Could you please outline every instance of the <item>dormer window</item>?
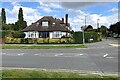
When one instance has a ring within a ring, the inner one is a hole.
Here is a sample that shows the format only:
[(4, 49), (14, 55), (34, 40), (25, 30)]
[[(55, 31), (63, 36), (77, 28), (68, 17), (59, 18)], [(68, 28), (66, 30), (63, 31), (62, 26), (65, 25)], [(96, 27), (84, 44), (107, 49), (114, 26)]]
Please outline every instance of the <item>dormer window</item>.
[(60, 26), (65, 26), (65, 24), (64, 23), (60, 23)]
[(55, 26), (55, 23), (53, 21), (53, 26)]
[(42, 22), (42, 26), (48, 26), (48, 22), (46, 21), (47, 22)]
[(39, 26), (39, 23), (37, 21), (36, 26)]

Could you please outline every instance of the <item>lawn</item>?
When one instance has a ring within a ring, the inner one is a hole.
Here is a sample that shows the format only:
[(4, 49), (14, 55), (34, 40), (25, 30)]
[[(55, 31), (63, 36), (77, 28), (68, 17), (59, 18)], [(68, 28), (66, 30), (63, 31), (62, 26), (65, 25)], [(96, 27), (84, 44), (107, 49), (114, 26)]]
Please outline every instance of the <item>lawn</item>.
[(107, 76), (93, 75), (81, 75), (77, 73), (72, 73), (58, 72), (53, 72), (39, 71), (29, 71), (25, 70), (27, 71), (19, 70), (3, 70), (2, 74), (2, 78), (61, 78), (61, 80), (65, 80), (66, 77), (66, 79), (69, 78), (68, 80), (75, 80), (79, 78), (81, 78), (79, 80), (112, 80), (117, 80), (117, 77), (113, 76)]
[(42, 46), (42, 45), (40, 46), (36, 45), (38, 46), (31, 45), (33, 46), (24, 46), (26, 45), (22, 46), (17, 45), (19, 46), (15, 45), (11, 46), (13, 45), (3, 45), (5, 46), (0, 46), (0, 48), (5, 49), (54, 49), (67, 48), (88, 48), (84, 45), (80, 45), (72, 46)]

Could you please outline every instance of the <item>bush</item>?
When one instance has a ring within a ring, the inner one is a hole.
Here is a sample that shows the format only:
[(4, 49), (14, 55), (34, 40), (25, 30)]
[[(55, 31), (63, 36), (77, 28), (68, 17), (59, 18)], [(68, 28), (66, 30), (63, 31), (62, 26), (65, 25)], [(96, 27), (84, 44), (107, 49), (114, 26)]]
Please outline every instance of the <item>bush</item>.
[(60, 43), (60, 39), (56, 38), (52, 39), (49, 39), (49, 43)]
[(43, 43), (49, 43), (49, 38), (44, 38), (43, 41)]
[(43, 40), (43, 38), (38, 38), (37, 41), (38, 45), (40, 43), (44, 43)]
[[(85, 39), (85, 43), (86, 41), (87, 43), (101, 41), (102, 40), (102, 36), (101, 33), (93, 32), (85, 32), (84, 35)], [(73, 35), (73, 36), (75, 43), (83, 43), (83, 33), (81, 32), (75, 32)]]
[(12, 31), (6, 30), (2, 30), (1, 32), (0, 30), (1, 35), (0, 33), (0, 37), (4, 38), (8, 36), (11, 32)]
[(27, 39), (21, 38), (21, 43), (26, 44), (28, 43), (28, 39), (26, 38)]
[(83, 36), (82, 33), (83, 32), (74, 32), (73, 36), (75, 43), (83, 43), (83, 37), (81, 36)]
[(27, 39), (29, 44), (32, 44), (36, 42), (36, 40), (32, 38), (29, 38)]
[(17, 43), (15, 44), (21, 43), (21, 39), (19, 38), (11, 38), (7, 37), (6, 39), (5, 37), (5, 43), (11, 43), (9, 44), (13, 43), (11, 44), (15, 43), (13, 44)]
[(17, 31), (13, 31), (12, 34), (13, 37), (16, 38), (24, 38), (25, 36), (26, 35), (22, 32)]

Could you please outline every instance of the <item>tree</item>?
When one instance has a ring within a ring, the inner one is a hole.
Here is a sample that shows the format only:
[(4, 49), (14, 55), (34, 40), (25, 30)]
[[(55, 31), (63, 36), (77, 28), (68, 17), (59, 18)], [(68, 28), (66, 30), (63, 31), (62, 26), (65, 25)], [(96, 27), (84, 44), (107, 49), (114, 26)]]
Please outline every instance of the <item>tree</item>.
[(114, 24), (110, 25), (110, 30), (112, 33), (113, 35), (113, 33), (118, 34), (119, 37), (120, 34), (120, 21)]
[(2, 8), (1, 15), (2, 20), (2, 24), (6, 24), (6, 15), (5, 10), (6, 9)]
[(102, 36), (107, 36), (107, 30), (108, 30), (106, 26), (102, 25), (100, 28), (100, 32), (102, 33)]
[(18, 16), (18, 20), (19, 21), (15, 22), (15, 26), (14, 29), (16, 30), (20, 30), (24, 29), (27, 25), (27, 23), (28, 22), (24, 21), (23, 15), (23, 11), (21, 7), (19, 10)]
[(20, 22), (24, 21), (23, 15), (23, 11), (21, 7), (19, 10), (18, 17), (18, 21), (22, 21)]
[(86, 29), (83, 31), (93, 31), (93, 27), (90, 25), (88, 25)]

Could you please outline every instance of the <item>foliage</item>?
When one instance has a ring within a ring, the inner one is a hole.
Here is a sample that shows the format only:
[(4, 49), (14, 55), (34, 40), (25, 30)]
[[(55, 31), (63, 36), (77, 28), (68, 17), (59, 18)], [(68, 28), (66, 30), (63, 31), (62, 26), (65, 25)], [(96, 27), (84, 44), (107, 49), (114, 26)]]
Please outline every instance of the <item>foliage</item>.
[(28, 39), (21, 38), (21, 44), (28, 44)]
[(1, 15), (2, 20), (2, 24), (6, 24), (6, 13), (4, 8), (2, 8)]
[(81, 36), (83, 36), (82, 33), (83, 32), (74, 32), (73, 36), (75, 43), (83, 43), (83, 37)]
[(26, 35), (22, 32), (17, 31), (13, 31), (12, 34), (14, 38), (24, 38), (25, 36)]
[[(99, 34), (96, 32), (86, 32), (84, 33), (85, 41), (86, 42), (95, 42), (103, 40), (102, 39), (100, 32)], [(75, 43), (83, 43), (83, 33), (81, 32), (75, 32), (73, 36), (73, 37), (75, 41)]]
[(18, 16), (18, 20), (21, 21), (23, 21), (24, 20), (23, 15), (23, 11), (21, 7), (19, 10)]
[(16, 44), (21, 43), (21, 39), (19, 38), (12, 38), (8, 37), (6, 38), (5, 39), (5, 43), (9, 43), (12, 44), (10, 43), (14, 44), (12, 43)]
[(9, 30), (9, 25), (5, 24), (2, 24), (2, 30)]
[(120, 21), (114, 24), (110, 25), (110, 30), (112, 33), (113, 35), (113, 33), (118, 34), (119, 37), (120, 34)]
[[(18, 37), (17, 34), (18, 36), (18, 31), (17, 33), (15, 32), (17, 35), (14, 34), (14, 37), (17, 37), (15, 38), (10, 38), (9, 40), (7, 37), (5, 43), (12, 43), (13, 44), (16, 39), (20, 39), (21, 42), (19, 43), (24, 44), (31, 44), (35, 43), (40, 44), (46, 44), (44, 43), (49, 44), (59, 44), (70, 43), (74, 43), (74, 40), (71, 38), (64, 38), (58, 39), (60, 38), (56, 39), (58, 38), (53, 39), (45, 38), (17, 38)], [(19, 35), (20, 35), (20, 34), (19, 33)], [(15, 41), (15, 43), (16, 43), (16, 42)]]
[(100, 28), (100, 32), (101, 32), (103, 37), (106, 36), (107, 36), (107, 29), (108, 31), (107, 27), (102, 25)]
[(27, 22), (23, 20), (25, 19), (23, 17), (23, 11), (21, 7), (19, 10), (18, 16), (18, 20), (19, 21), (15, 22), (15, 29), (18, 30), (22, 30), (23, 29), (27, 26)]
[(47, 72), (43, 71), (35, 71), (31, 70), (33, 71), (27, 70), (23, 71), (25, 70), (5, 70), (3, 71), (2, 72), (2, 76), (3, 80), (6, 78), (9, 78), (10, 80), (13, 79), (24, 79), (22, 78), (29, 79), (35, 79), (36, 77), (36, 80), (39, 80), (43, 78), (47, 80), (50, 80), (50, 78), (53, 79), (54, 78), (56, 80), (69, 80), (67, 79), (72, 80), (118, 80), (118, 77), (114, 76), (107, 76), (93, 75), (81, 75), (77, 73), (73, 73), (61, 72), (49, 72), (45, 71)]
[(27, 26), (27, 22), (25, 21), (18, 21), (16, 22), (15, 23), (15, 28), (14, 26), (15, 30), (18, 30), (16, 31), (21, 30), (23, 29)]
[(3, 30), (1, 31), (0, 31), (2, 34), (2, 38), (3, 38), (7, 37), (10, 33), (12, 31), (7, 30)]

